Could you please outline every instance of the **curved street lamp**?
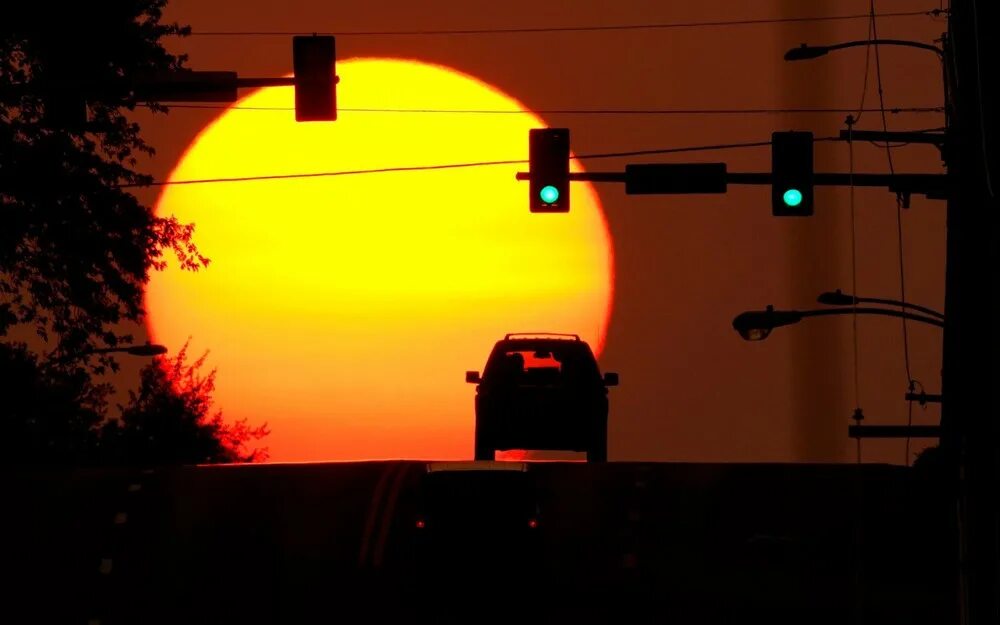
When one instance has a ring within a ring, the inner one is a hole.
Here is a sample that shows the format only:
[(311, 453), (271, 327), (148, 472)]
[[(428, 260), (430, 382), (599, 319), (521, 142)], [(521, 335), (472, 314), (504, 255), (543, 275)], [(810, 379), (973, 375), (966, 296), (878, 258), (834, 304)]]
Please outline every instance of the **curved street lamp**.
[(802, 43), (799, 47), (788, 49), (783, 58), (788, 61), (795, 61), (813, 59), (827, 54), (832, 51), (847, 48), (871, 45), (880, 45), (910, 47), (932, 51), (943, 58), (944, 52), (941, 48), (933, 45), (913, 41), (890, 39), (876, 39), (870, 40), (853, 41), (821, 46), (812, 46)]
[(760, 341), (766, 339), (774, 328), (794, 324), (806, 317), (855, 314), (888, 316), (906, 319), (924, 323), (938, 327), (944, 327), (944, 320), (933, 317), (915, 314), (897, 310), (873, 307), (802, 310), (775, 310), (770, 304), (765, 310), (751, 311), (746, 311), (736, 316), (733, 321), (733, 327), (745, 341)]
[(165, 346), (158, 344), (147, 344), (134, 345), (118, 347), (100, 348), (85, 351), (66, 355), (59, 358), (56, 362), (64, 362), (99, 354), (120, 353), (126, 353), (130, 355), (146, 357), (152, 357), (164, 354), (169, 350)]
[[(827, 45), (813, 46), (803, 43), (798, 47), (789, 49), (784, 56), (785, 61), (797, 61), (813, 59), (837, 50), (848, 48), (872, 45), (896, 46), (914, 48), (933, 52), (937, 55), (942, 67), (944, 97), (946, 112), (951, 102), (951, 90), (948, 65), (945, 61), (943, 49), (933, 45), (915, 41), (892, 39), (872, 39), (851, 41)], [(943, 37), (941, 41), (946, 41)]]
[(843, 293), (839, 288), (835, 291), (821, 293), (817, 298), (817, 302), (822, 304), (834, 306), (850, 306), (867, 303), (885, 305), (914, 310), (923, 314), (943, 320), (946, 316), (942, 313), (933, 309), (897, 300), (867, 297), (861, 297)]

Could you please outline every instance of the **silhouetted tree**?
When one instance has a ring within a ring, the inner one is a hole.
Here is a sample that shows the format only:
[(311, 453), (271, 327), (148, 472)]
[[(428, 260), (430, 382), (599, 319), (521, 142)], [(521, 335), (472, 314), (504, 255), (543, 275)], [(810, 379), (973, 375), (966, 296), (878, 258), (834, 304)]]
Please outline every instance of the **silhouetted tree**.
[[(186, 33), (182, 26), (160, 23), (164, 0), (103, 0), (99, 2), (18, 2), (5, 4), (0, 22), (0, 336), (5, 336), (14, 324), (27, 324), (44, 338), (54, 335), (59, 352), (68, 353), (132, 340), (115, 327), (120, 321), (139, 321), (142, 316), (142, 294), (150, 269), (162, 266), (165, 251), (173, 251), (184, 268), (195, 269), (208, 264), (191, 241), (193, 227), (171, 218), (158, 218), (122, 185), (148, 182), (151, 178), (136, 171), (137, 156), (154, 154), (125, 112), (136, 105), (134, 83), (141, 76), (180, 69), (185, 57), (169, 54), (160, 43), (163, 37)], [(83, 125), (72, 123), (86, 102), (87, 121)]]
[(0, 440), (4, 444), (0, 454), (0, 462), (12, 464), (90, 464), (98, 461), (99, 449), (98, 427), (103, 420), (103, 413), (109, 388), (105, 385), (94, 385), (88, 372), (82, 369), (69, 370), (43, 366), (24, 344), (0, 344)]
[(137, 170), (138, 158), (154, 154), (127, 113), (141, 103), (165, 112), (157, 102), (139, 102), (135, 86), (145, 78), (181, 69), (186, 58), (168, 53), (161, 43), (164, 37), (186, 34), (187, 28), (160, 22), (166, 0), (103, 0), (99, 2), (18, 2), (5, 4), (0, 19), (0, 338), (9, 337), (13, 328), (28, 328), (54, 344), (54, 357), (42, 362), (21, 343), (0, 343), (0, 438), (5, 444), (4, 461), (39, 463), (106, 463), (155, 464), (255, 460), (264, 452), (244, 449), (245, 444), (266, 434), (266, 429), (223, 423), (220, 413), (210, 413), (214, 374), (199, 376), (201, 360), (188, 367), (185, 349), (171, 361), (160, 360), (143, 371), (141, 387), (117, 421), (105, 422), (108, 388), (90, 377), (116, 365), (112, 356), (93, 357), (89, 369), (73, 356), (131, 341), (118, 324), (143, 320), (142, 295), (151, 270), (163, 267), (165, 254), (174, 253), (183, 268), (194, 270), (209, 264), (192, 242), (193, 226), (157, 216), (128, 190), (151, 179)]
[(213, 410), (213, 395), (216, 371), (204, 375), (199, 372), (205, 361), (204, 355), (191, 364), (187, 364), (187, 344), (172, 358), (159, 358), (143, 369), (139, 391), (131, 393), (131, 402), (123, 411), (119, 420), (110, 422), (104, 427), (101, 436), (107, 459), (113, 464), (154, 465), (261, 461), (267, 458), (267, 449), (249, 448), (251, 443), (269, 434), (266, 425), (251, 429), (244, 420), (229, 424), (223, 420), (221, 411)]

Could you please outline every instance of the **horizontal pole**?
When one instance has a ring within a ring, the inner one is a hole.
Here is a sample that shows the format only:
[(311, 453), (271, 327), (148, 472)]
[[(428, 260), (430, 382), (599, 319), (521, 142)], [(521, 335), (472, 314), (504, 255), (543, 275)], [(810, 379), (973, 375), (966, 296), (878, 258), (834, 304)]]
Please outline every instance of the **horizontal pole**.
[[(625, 172), (570, 172), (568, 178), (572, 181), (605, 182), (615, 182), (624, 183), (626, 180)], [(521, 181), (530, 181), (530, 172), (516, 172), (516, 180)]]
[[(240, 78), (235, 71), (202, 71), (184, 70), (156, 73), (139, 77), (133, 87), (139, 100), (152, 100), (164, 102), (233, 102), (237, 100), (236, 90), (240, 88), (252, 88), (295, 85), (295, 77), (260, 77)], [(107, 99), (111, 96), (99, 95), (102, 90), (106, 91), (110, 87), (81, 82), (63, 81), (53, 86), (49, 85), (49, 92), (57, 94), (66, 93), (82, 93), (85, 98)], [(38, 88), (21, 85), (11, 88), (0, 88), (0, 95), (21, 96), (38, 92)]]
[(908, 426), (884, 425), (849, 425), (849, 437), (858, 439), (865, 438), (940, 438), (940, 427), (924, 425)]
[(238, 88), (252, 88), (278, 86), (295, 86), (295, 81), (294, 77), (264, 77), (262, 78), (237, 78), (236, 84)]
[[(948, 186), (948, 176), (944, 174), (909, 173), (883, 174), (816, 173), (813, 177), (813, 186), (838, 186), (883, 187), (894, 193), (911, 194), (923, 194), (932, 199), (946, 199)], [(725, 177), (726, 184), (743, 185), (772, 185), (772, 176), (771, 172), (726, 172)], [(626, 182), (626, 172), (571, 172), (568, 177), (572, 181), (607, 182)], [(520, 181), (530, 180), (530, 172), (517, 172), (516, 179)]]
[[(919, 193), (945, 191), (947, 187), (947, 174), (922, 174), (918, 173), (874, 174), (815, 173), (813, 179), (813, 186), (847, 186), (870, 187), (884, 187), (894, 192)], [(768, 172), (756, 173), (743, 173), (729, 172), (726, 180), (730, 184), (759, 185), (772, 185), (772, 174)]]
[(938, 132), (881, 131), (853, 130), (840, 130), (839, 139), (847, 141), (873, 141), (919, 143), (941, 145), (945, 143), (945, 134)]

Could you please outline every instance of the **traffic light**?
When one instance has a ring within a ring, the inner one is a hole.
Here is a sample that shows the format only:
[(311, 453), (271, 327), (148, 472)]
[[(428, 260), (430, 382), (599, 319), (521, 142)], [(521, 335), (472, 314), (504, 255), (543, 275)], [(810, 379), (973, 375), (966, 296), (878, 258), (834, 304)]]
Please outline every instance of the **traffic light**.
[(529, 172), (530, 212), (568, 212), (570, 204), (569, 165), (569, 129), (565, 128), (529, 129)]
[(772, 215), (777, 216), (811, 216), (814, 211), (813, 180), (813, 133), (791, 131), (789, 132), (773, 132), (772, 137)]
[(293, 65), (295, 84), (295, 121), (333, 121), (337, 119), (336, 86), (338, 79), (335, 73), (335, 38), (331, 36), (295, 36), (293, 40)]

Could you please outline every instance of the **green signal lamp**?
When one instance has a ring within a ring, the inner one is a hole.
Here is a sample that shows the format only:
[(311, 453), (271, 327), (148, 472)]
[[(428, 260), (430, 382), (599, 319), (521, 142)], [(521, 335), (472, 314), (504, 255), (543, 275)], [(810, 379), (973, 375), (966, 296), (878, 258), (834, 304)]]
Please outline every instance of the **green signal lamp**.
[(793, 207), (799, 206), (803, 200), (803, 196), (801, 191), (795, 188), (790, 188), (784, 192), (782, 198), (786, 206)]
[(560, 194), (558, 189), (552, 185), (546, 185), (539, 191), (539, 196), (542, 201), (548, 204), (552, 204), (558, 201)]

